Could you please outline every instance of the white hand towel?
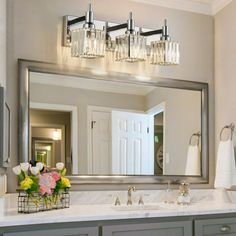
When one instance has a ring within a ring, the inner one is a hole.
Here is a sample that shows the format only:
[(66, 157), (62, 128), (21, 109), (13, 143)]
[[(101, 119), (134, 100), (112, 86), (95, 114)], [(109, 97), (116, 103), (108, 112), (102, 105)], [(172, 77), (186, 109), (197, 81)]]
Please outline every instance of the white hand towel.
[(199, 146), (197, 145), (189, 145), (188, 149), (186, 165), (185, 170), (185, 175), (201, 175), (201, 164), (200, 153)]
[(215, 178), (215, 182), (214, 184), (215, 188), (226, 188), (226, 189), (230, 188), (234, 185), (236, 185), (236, 166), (235, 161), (234, 148), (232, 140), (228, 139), (230, 140), (224, 141), (220, 141), (218, 149), (217, 157), (216, 170)]

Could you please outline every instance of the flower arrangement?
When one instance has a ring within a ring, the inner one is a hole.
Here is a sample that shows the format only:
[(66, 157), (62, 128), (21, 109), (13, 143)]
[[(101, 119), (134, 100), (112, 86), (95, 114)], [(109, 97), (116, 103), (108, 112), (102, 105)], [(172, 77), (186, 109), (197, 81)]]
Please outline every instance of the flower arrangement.
[(66, 168), (65, 168), (63, 163), (56, 163), (56, 169), (47, 169), (43, 163), (39, 162), (34, 166), (28, 163), (23, 163), (13, 168), (13, 172), (17, 175), (20, 183), (19, 190), (21, 192), (25, 192), (27, 196), (27, 201), (32, 201), (38, 210), (42, 202), (46, 209), (53, 208), (57, 205), (58, 201), (63, 201), (63, 199), (60, 199), (60, 193), (68, 193), (68, 189), (71, 187), (70, 182), (65, 176), (66, 172)]

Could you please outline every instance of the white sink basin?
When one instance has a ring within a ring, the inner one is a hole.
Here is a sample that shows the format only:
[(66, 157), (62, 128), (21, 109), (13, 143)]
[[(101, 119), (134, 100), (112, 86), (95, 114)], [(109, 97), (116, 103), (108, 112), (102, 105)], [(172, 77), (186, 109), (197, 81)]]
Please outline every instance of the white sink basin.
[(158, 205), (153, 204), (151, 205), (122, 205), (112, 206), (112, 209), (119, 211), (135, 211), (150, 210), (159, 210), (162, 208)]

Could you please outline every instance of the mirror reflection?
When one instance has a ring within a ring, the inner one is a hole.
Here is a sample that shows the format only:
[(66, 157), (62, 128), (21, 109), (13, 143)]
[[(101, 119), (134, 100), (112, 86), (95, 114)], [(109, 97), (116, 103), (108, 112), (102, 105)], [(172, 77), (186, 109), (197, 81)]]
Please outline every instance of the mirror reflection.
[(30, 156), (32, 160), (44, 162), (47, 166), (55, 166), (56, 162), (65, 162), (68, 174), (85, 175), (186, 175), (201, 176), (201, 91), (170, 88), (110, 81), (81, 78), (50, 74), (30, 72)]

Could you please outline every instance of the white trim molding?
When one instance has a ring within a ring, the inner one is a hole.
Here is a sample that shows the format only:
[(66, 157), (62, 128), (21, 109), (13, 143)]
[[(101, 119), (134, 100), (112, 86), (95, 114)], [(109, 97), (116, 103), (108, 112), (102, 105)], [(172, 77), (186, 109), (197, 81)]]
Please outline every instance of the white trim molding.
[[(166, 154), (166, 149), (165, 151), (166, 143), (166, 119), (167, 107), (167, 103), (168, 102), (164, 101), (162, 102), (150, 109), (146, 111), (146, 113), (153, 116), (154, 117), (155, 115), (160, 113), (163, 112), (163, 159), (164, 157), (163, 164), (163, 175), (165, 175), (165, 170), (166, 160), (165, 162)], [(154, 142), (150, 143), (152, 149), (153, 150), (154, 150), (154, 146)], [(154, 129), (154, 125), (153, 123), (153, 127)], [(153, 152), (153, 156), (155, 155)], [(156, 159), (156, 156), (155, 157)]]
[(215, 15), (225, 7), (233, 1), (231, 0), (214, 0), (214, 4), (212, 6), (212, 15)]
[(192, 12), (208, 15), (214, 15), (221, 10), (230, 3), (233, 1), (231, 0), (132, 0), (130, 1), (137, 2), (164, 7), (169, 8), (175, 9)]

